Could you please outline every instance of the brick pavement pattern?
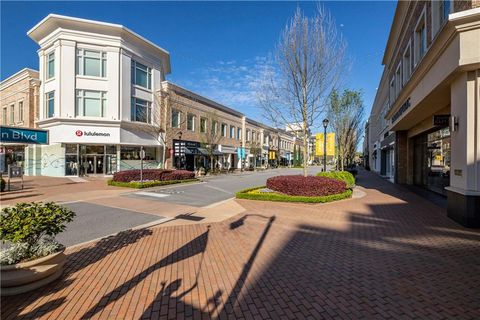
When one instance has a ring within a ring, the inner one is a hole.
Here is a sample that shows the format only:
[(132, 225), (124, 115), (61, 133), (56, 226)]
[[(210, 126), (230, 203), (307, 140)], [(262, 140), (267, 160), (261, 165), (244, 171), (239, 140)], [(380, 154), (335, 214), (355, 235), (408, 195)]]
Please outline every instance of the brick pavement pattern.
[(362, 172), (358, 181), (368, 194), (363, 198), (318, 205), (238, 201), (247, 211), (225, 221), (209, 224), (178, 225), (124, 232), (100, 241), (68, 250), (68, 262), (62, 279), (35, 292), (2, 299), (1, 319), (187, 319), (303, 319), (480, 319), (480, 231), (462, 228), (447, 218), (444, 210), (404, 189), (384, 181), (374, 174)]

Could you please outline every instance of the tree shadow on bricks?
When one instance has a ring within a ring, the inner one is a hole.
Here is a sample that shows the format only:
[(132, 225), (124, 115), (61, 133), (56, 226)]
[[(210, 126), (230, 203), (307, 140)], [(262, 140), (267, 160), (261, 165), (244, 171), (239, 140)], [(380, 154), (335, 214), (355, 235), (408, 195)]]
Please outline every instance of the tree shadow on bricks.
[(367, 211), (348, 211), (348, 222), (343, 226), (333, 223), (325, 226), (311, 222), (299, 220), (295, 228), (283, 229), (273, 227), (271, 243), (283, 243), (271, 259), (263, 260), (265, 264), (260, 275), (254, 278), (242, 298), (237, 301), (237, 305), (248, 310), (254, 310), (259, 317), (275, 319), (288, 317), (300, 319), (310, 317), (318, 319), (329, 318), (374, 319), (396, 318), (413, 319), (480, 319), (480, 297), (478, 289), (480, 284), (480, 249), (477, 232), (462, 229), (446, 219), (439, 222), (437, 217), (428, 212), (420, 212), (407, 204), (369, 204)]
[[(23, 309), (46, 296), (57, 293), (65, 289), (67, 290), (70, 285), (74, 288), (74, 274), (79, 271), (103, 259), (110, 254), (139, 241), (140, 239), (152, 235), (151, 229), (140, 229), (138, 230), (127, 230), (111, 236), (102, 239), (92, 244), (86, 246), (67, 254), (67, 261), (62, 276), (57, 280), (34, 291), (18, 295), (7, 297), (2, 297), (1, 301), (2, 303), (1, 314), (3, 319), (11, 314), (17, 314), (21, 313)], [(38, 317), (32, 312), (28, 312), (34, 317)], [(56, 304), (64, 302), (59, 300)]]
[[(155, 271), (161, 268), (178, 262), (204, 252), (207, 246), (210, 227), (208, 226), (206, 231), (159, 261), (144, 270), (132, 278), (126, 281), (116, 288), (103, 296), (100, 301), (90, 308), (81, 318), (84, 319), (89, 319), (100, 312), (108, 305), (120, 299), (128, 292), (135, 287), (151, 274)], [(173, 291), (173, 287), (169, 289)]]

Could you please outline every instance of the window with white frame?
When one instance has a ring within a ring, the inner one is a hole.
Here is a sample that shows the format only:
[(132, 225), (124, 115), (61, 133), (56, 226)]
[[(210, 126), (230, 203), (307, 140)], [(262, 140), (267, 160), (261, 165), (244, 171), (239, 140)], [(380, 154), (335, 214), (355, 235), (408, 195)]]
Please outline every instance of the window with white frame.
[(151, 89), (151, 76), (152, 72), (150, 68), (144, 65), (133, 60), (131, 62), (131, 73), (132, 83), (139, 86), (143, 87), (147, 89)]
[(389, 89), (389, 94), (390, 104), (392, 104), (394, 103), (396, 98), (395, 95), (395, 77), (392, 77), (392, 78), (390, 82)]
[(438, 33), (444, 24), (448, 21), (448, 17), (451, 11), (451, 0), (432, 0), (432, 38)]
[(242, 130), (241, 128), (237, 128), (237, 139), (240, 140), (242, 139)]
[(50, 79), (54, 77), (55, 73), (55, 54), (56, 53), (52, 52), (48, 54), (47, 53), (46, 66), (46, 79)]
[(151, 112), (152, 114), (151, 107), (151, 103), (147, 101), (134, 97), (132, 97), (131, 116), (132, 121), (140, 122), (151, 123)]
[(427, 48), (427, 41), (426, 36), (427, 34), (425, 16), (425, 9), (424, 9), (418, 22), (415, 29), (414, 41), (414, 45), (415, 49), (414, 55), (415, 67), (423, 57), (425, 55)]
[(174, 128), (180, 128), (180, 121), (181, 116), (180, 111), (176, 110), (172, 110), (171, 115), (171, 127)]
[(399, 64), (396, 70), (395, 77), (395, 97), (398, 97), (400, 93), (402, 86), (402, 71), (401, 64)]
[(23, 122), (24, 120), (24, 112), (23, 107), (24, 109), (24, 105), (23, 101), (20, 101), (19, 104), (19, 116), (18, 118), (20, 122)]
[(221, 125), (221, 133), (222, 137), (227, 137), (227, 124), (223, 123)]
[(207, 129), (207, 125), (208, 121), (207, 118), (202, 117), (200, 120), (200, 132), (202, 133), (206, 133)]
[(211, 134), (213, 134), (213, 135), (217, 134), (218, 130), (218, 125), (217, 121), (212, 120), (211, 129)]
[(195, 131), (195, 115), (189, 113), (188, 115), (187, 113), (187, 130), (191, 131)]
[(232, 139), (236, 138), (235, 137), (235, 128), (234, 126), (230, 126), (229, 138)]
[(251, 137), (251, 132), (248, 128), (246, 131), (246, 141), (250, 141)]
[(45, 94), (45, 117), (48, 118), (54, 117), (54, 91), (52, 91)]
[(15, 105), (13, 104), (11, 105), (10, 106), (10, 124), (12, 124), (12, 126), (15, 122)]
[(106, 117), (106, 102), (107, 104), (106, 96), (106, 92), (101, 91), (83, 90), (76, 90), (76, 98), (75, 117)]
[(411, 47), (410, 42), (407, 46), (406, 50), (404, 52), (402, 60), (403, 71), (402, 84), (403, 85), (405, 85), (410, 78), (411, 74)]
[(106, 77), (107, 67), (107, 56), (106, 52), (95, 51), (91, 50), (81, 49), (77, 49), (77, 65), (76, 67), (77, 71), (77, 75), (91, 76), (96, 77)]

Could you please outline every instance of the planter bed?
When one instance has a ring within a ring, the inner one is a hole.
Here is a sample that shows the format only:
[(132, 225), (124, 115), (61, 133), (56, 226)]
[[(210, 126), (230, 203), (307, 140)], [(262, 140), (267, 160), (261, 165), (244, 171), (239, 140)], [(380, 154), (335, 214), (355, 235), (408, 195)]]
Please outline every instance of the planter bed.
[(137, 181), (127, 182), (114, 181), (111, 179), (107, 181), (107, 184), (111, 186), (124, 187), (140, 189), (144, 188), (148, 188), (167, 185), (183, 183), (193, 182), (200, 181), (197, 179), (192, 179), (176, 180), (154, 181), (146, 181), (142, 183)]
[(236, 198), (242, 199), (257, 200), (268, 201), (291, 202), (316, 203), (323, 203), (345, 199), (352, 197), (352, 190), (348, 189), (342, 193), (323, 196), (293, 196), (277, 192), (272, 190), (266, 191), (266, 186), (259, 186), (257, 187), (249, 188), (236, 193)]
[(49, 283), (55, 280), (61, 276), (66, 259), (66, 257), (62, 249), (62, 251), (40, 258), (33, 260), (10, 265), (1, 266), (0, 268), (2, 276), (1, 279), (1, 295), (4, 296), (14, 295), (27, 292), (36, 289)]

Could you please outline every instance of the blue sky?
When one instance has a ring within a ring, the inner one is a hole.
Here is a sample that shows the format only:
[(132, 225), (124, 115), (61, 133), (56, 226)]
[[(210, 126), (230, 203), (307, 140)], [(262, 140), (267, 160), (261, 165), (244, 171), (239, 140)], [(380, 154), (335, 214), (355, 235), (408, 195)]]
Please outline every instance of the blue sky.
[[(262, 121), (255, 96), (255, 80), (262, 61), (272, 52), (282, 30), (299, 5), (307, 15), (313, 15), (317, 4), (313, 2), (9, 2), (1, 1), (1, 35), (0, 78), (4, 79), (24, 67), (38, 69), (37, 45), (25, 33), (49, 13), (54, 13), (121, 24), (134, 31), (169, 51), (171, 55), (172, 72), (167, 79), (198, 93), (238, 110), (251, 118)], [(344, 83), (347, 87), (363, 91), (366, 108), (369, 113), (382, 71), (381, 61), (397, 2), (334, 1), (321, 3), (335, 18), (337, 26), (348, 44), (347, 54), (353, 63)]]

